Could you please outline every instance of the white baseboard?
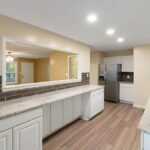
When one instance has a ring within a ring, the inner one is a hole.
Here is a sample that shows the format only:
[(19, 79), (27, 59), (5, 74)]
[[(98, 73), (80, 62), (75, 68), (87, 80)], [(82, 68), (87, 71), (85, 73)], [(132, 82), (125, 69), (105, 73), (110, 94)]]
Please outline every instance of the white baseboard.
[(120, 100), (121, 103), (130, 104), (134, 105), (133, 104), (133, 102), (125, 101), (124, 100)]
[(144, 109), (145, 109), (145, 107), (140, 105), (135, 105), (134, 103), (133, 107)]

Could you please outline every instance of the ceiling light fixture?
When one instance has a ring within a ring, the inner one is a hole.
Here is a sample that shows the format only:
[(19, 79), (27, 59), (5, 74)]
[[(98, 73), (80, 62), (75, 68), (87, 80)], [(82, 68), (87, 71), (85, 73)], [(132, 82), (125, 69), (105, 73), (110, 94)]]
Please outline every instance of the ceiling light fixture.
[(30, 42), (35, 42), (36, 41), (34, 37), (29, 37), (26, 39)]
[(107, 35), (113, 35), (115, 32), (115, 30), (113, 29), (108, 29), (106, 32)]
[(97, 15), (95, 14), (91, 14), (87, 16), (87, 21), (90, 23), (95, 23), (97, 20)]
[(117, 41), (117, 42), (121, 43), (124, 42), (124, 38), (120, 37), (122, 38), (118, 38)]
[(6, 55), (6, 62), (8, 63), (12, 63), (14, 60), (14, 58), (11, 54), (11, 52), (8, 52), (8, 55)]
[(57, 46), (57, 44), (55, 43), (50, 43), (48, 46), (51, 48), (56, 48)]

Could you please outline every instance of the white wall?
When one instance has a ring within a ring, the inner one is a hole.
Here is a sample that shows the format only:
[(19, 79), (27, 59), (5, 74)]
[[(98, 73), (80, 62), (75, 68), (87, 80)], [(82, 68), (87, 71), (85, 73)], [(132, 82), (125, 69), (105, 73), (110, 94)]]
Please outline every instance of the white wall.
[(45, 30), (28, 24), (18, 21), (2, 15), (0, 15), (0, 76), (2, 73), (2, 64), (1, 66), (2, 58), (2, 36), (7, 36), (12, 37), (17, 39), (26, 41), (31, 40), (35, 40), (34, 43), (37, 44), (48, 46), (52, 44), (56, 44), (57, 45), (56, 49), (59, 50), (77, 53), (80, 54), (81, 62), (80, 67), (81, 65), (81, 72), (90, 72), (90, 47), (86, 45), (76, 41), (51, 32)]
[(150, 96), (150, 45), (144, 45), (146, 46), (142, 46), (136, 47), (134, 49), (134, 87), (135, 97), (135, 101), (134, 105), (137, 106), (141, 107), (145, 107), (146, 104), (148, 99)]

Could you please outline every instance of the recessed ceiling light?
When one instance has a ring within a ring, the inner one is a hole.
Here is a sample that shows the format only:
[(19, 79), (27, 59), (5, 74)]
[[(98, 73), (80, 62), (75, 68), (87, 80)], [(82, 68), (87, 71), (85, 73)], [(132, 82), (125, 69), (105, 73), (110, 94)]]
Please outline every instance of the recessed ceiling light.
[(30, 42), (35, 42), (37, 40), (33, 37), (29, 37), (26, 39)]
[(117, 41), (117, 42), (121, 43), (124, 42), (124, 38), (120, 37), (122, 38), (118, 38)]
[(50, 43), (48, 46), (51, 48), (56, 48), (57, 44), (55, 43)]
[(109, 35), (113, 35), (115, 32), (115, 30), (113, 29), (109, 29), (105, 32)]
[(97, 21), (97, 15), (95, 14), (89, 14), (87, 17), (87, 21), (91, 23), (93, 23)]
[(71, 47), (67, 47), (66, 49), (67, 51), (71, 51), (73, 49)]

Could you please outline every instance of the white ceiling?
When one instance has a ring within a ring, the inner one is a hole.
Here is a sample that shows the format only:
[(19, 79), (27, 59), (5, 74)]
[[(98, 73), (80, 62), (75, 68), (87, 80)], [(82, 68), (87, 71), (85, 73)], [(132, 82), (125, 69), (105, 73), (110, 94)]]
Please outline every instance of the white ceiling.
[[(103, 51), (112, 50), (121, 50), (133, 48), (136, 45), (146, 44), (150, 43), (150, 0), (18, 0), (4, 0), (0, 2), (0, 13), (43, 28), (63, 35), (65, 36), (79, 41), (90, 45), (94, 49)], [(89, 24), (86, 20), (86, 16), (90, 13), (96, 13), (98, 16), (98, 21), (94, 24)], [(108, 28), (114, 28), (116, 31), (115, 35), (111, 37), (107, 36), (105, 33)], [(116, 40), (120, 36), (125, 38), (125, 43), (117, 43)]]
[(36, 46), (35, 46), (28, 44), (23, 43), (14, 41), (7, 41), (6, 44), (6, 55), (8, 55), (8, 52), (11, 52), (11, 56), (12, 55), (17, 58), (31, 58), (35, 59), (44, 58), (49, 58), (50, 51), (52, 51), (52, 50), (47, 48)]

